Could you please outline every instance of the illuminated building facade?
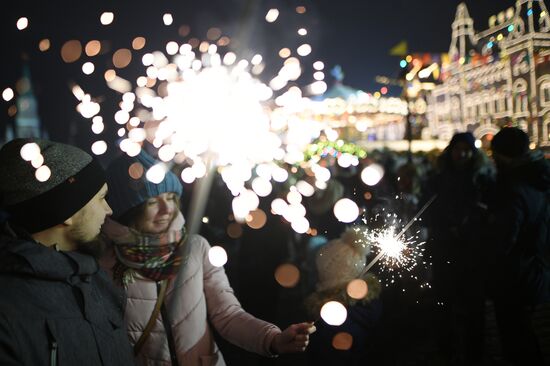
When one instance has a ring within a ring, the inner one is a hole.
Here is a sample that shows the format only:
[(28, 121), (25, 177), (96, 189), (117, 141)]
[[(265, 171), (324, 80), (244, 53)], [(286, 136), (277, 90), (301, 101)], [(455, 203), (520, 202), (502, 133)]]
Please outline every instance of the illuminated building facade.
[(474, 32), (473, 22), (464, 3), (459, 4), (452, 27), (452, 39), (449, 51), (448, 61), (442, 65), (440, 82), (428, 96), (428, 117), (430, 133), (442, 139), (449, 139), (455, 131), (471, 130), (478, 139), (496, 133), (503, 125), (513, 125), (524, 129), (530, 136), (532, 143), (539, 146), (550, 146), (549, 138), (550, 128), (550, 18), (543, 0), (518, 0), (514, 8), (510, 8), (489, 19), (489, 28), (481, 32)]

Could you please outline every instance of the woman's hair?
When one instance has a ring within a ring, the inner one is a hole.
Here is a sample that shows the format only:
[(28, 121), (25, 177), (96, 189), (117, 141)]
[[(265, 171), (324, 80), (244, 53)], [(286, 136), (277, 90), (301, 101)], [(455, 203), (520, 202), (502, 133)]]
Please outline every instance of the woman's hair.
[[(149, 201), (145, 201), (139, 205), (132, 208), (128, 210), (120, 216), (117, 220), (120, 224), (136, 229), (135, 225), (145, 212), (146, 207)], [(176, 193), (174, 198), (176, 205), (176, 207), (179, 211), (180, 207), (180, 197)], [(177, 212), (174, 212), (174, 217), (176, 216)]]

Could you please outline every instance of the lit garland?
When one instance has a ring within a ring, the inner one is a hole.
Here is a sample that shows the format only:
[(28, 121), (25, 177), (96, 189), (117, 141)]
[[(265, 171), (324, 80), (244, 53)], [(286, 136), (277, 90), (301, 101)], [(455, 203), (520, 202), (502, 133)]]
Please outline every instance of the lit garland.
[(363, 149), (355, 144), (338, 139), (337, 141), (319, 140), (307, 146), (306, 150), (304, 153), (304, 161), (308, 161), (312, 160), (317, 161), (328, 156), (331, 156), (337, 158), (344, 154), (349, 154), (363, 160), (367, 156), (367, 152)]

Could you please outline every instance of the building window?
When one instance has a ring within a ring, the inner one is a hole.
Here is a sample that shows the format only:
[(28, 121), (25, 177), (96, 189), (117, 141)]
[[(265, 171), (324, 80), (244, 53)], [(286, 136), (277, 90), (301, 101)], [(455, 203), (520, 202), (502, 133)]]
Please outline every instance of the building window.
[(516, 113), (525, 112), (528, 110), (527, 93), (527, 82), (523, 79), (517, 79), (514, 83), (513, 91), (515, 96), (514, 101), (514, 110)]
[(541, 83), (540, 88), (540, 99), (541, 105), (550, 105), (550, 80), (546, 80)]
[(515, 96), (515, 113), (526, 112), (528, 109), (527, 97), (526, 93), (522, 93)]

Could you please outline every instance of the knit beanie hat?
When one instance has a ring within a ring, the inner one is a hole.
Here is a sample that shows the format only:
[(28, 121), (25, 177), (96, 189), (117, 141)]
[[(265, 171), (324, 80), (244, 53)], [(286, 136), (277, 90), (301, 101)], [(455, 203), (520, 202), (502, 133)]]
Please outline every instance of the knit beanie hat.
[(449, 144), (450, 148), (451, 148), (455, 145), (460, 142), (464, 142), (465, 143), (469, 146), (471, 150), (475, 152), (477, 151), (477, 147), (475, 145), (475, 139), (474, 135), (470, 132), (460, 132), (462, 133), (458, 133), (454, 134)]
[[(109, 191), (107, 198), (109, 204), (113, 211), (113, 217), (115, 220), (119, 218), (129, 210), (138, 206), (150, 198), (164, 193), (173, 192), (180, 196), (184, 190), (178, 178), (175, 174), (168, 170), (164, 163), (155, 160), (142, 149), (137, 156), (131, 157), (125, 154), (113, 160), (107, 169), (107, 180)], [(164, 173), (164, 177), (160, 183), (153, 183), (146, 178), (147, 172), (154, 166), (159, 169)]]
[(340, 238), (332, 240), (320, 249), (316, 261), (318, 276), (317, 290), (321, 291), (347, 285), (352, 280), (359, 277), (366, 265), (366, 257), (370, 251), (368, 246), (359, 237), (360, 230), (354, 229), (348, 229)]
[(519, 158), (525, 156), (529, 151), (529, 136), (521, 129), (513, 127), (508, 127), (500, 130), (492, 139), (491, 146), (493, 152), (508, 158)]
[(9, 221), (25, 229), (30, 233), (36, 233), (62, 223), (86, 205), (98, 192), (105, 183), (105, 174), (99, 163), (84, 151), (76, 147), (51, 141), (33, 138), (11, 140), (0, 149), (0, 200), (2, 209), (8, 213)]

